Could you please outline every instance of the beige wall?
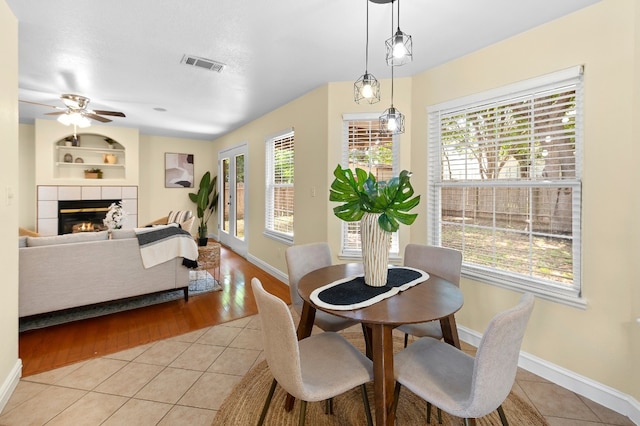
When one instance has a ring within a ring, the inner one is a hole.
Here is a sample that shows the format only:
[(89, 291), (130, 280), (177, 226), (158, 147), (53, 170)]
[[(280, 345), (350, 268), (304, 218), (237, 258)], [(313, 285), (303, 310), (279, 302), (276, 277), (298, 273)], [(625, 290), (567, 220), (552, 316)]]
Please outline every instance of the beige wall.
[[(190, 210), (196, 213), (195, 206), (188, 197), (188, 192), (196, 192), (200, 178), (208, 169), (214, 176), (217, 172), (214, 145), (210, 142), (196, 140), (142, 135), (138, 135), (136, 130), (136, 143), (134, 160), (135, 166), (130, 176), (134, 175), (139, 187), (138, 194), (138, 225), (143, 226), (166, 215), (172, 210)], [(20, 188), (20, 226), (36, 230), (36, 192), (35, 169), (35, 125), (20, 124), (19, 131)], [(164, 156), (165, 152), (194, 153), (194, 169), (195, 177), (194, 188), (164, 188)], [(197, 231), (197, 223), (191, 230), (194, 235)], [(124, 132), (132, 130), (120, 128)], [(86, 183), (86, 181), (79, 181), (73, 183)], [(52, 183), (60, 183), (53, 179)], [(130, 156), (129, 149), (126, 156)]]
[(2, 285), (0, 285), (0, 340), (2, 347), (0, 354), (0, 388), (3, 392), (0, 396), (0, 409), (4, 407), (21, 373), (21, 364), (18, 358), (18, 248), (16, 242), (18, 224), (19, 190), (18, 145), (18, 23), (6, 3), (2, 0), (0, 4), (0, 55), (3, 59), (3, 64), (0, 68), (0, 140), (3, 156), (3, 165), (0, 169), (0, 178), (2, 199), (0, 203), (0, 243), (1, 247), (0, 268), (2, 272)]
[[(606, 0), (588, 8), (414, 77), (413, 98), (413, 168), (416, 172), (416, 189), (424, 194), (426, 186), (426, 107), (431, 105), (584, 63), (585, 140), (583, 192), (582, 256), (583, 294), (588, 306), (585, 311), (538, 299), (523, 345), (526, 352), (640, 399), (637, 371), (639, 326), (634, 319), (639, 315), (637, 271), (632, 267), (638, 258), (638, 196), (629, 196), (631, 182), (638, 182), (637, 156), (627, 154), (637, 150), (638, 136), (637, 31), (640, 27), (636, 2), (632, 0)], [(518, 295), (514, 292), (463, 279), (462, 287), (466, 303), (457, 316), (459, 324), (481, 332), (493, 313), (516, 302)], [(426, 242), (427, 232), (424, 213), (412, 228), (412, 241)]]
[[(295, 202), (296, 216), (294, 224), (295, 242), (308, 242), (326, 239), (326, 218), (324, 214), (327, 208), (327, 198), (323, 196), (326, 186), (327, 167), (326, 163), (327, 125), (327, 87), (324, 86), (282, 107), (271, 112), (236, 131), (216, 140), (216, 150), (221, 151), (245, 143), (248, 149), (248, 157), (245, 163), (248, 169), (246, 186), (249, 194), (245, 216), (246, 223), (245, 228), (249, 256), (257, 259), (286, 274), (284, 254), (287, 245), (263, 235), (265, 196), (264, 182), (265, 172), (265, 139), (289, 128), (294, 128), (296, 145), (295, 160), (296, 186)], [(316, 187), (316, 197), (311, 196), (312, 187)]]
[(37, 224), (36, 211), (37, 193), (36, 195), (35, 160), (35, 127), (32, 125), (19, 124), (19, 129), (19, 190), (20, 198), (19, 209), (20, 213), (19, 218), (20, 226), (32, 230), (36, 230)]
[[(202, 176), (206, 171), (210, 171), (213, 177), (217, 174), (216, 158), (217, 154), (212, 143), (206, 141), (144, 135), (140, 135), (139, 190), (138, 198), (139, 222), (140, 226), (167, 215), (171, 210), (190, 210), (196, 215), (195, 204), (188, 198), (188, 193), (197, 191), (199, 182)], [(164, 161), (165, 153), (181, 153), (194, 154), (194, 188), (164, 188)], [(197, 218), (192, 229), (192, 234), (197, 234)], [(214, 233), (215, 228), (209, 225), (209, 234)]]
[[(634, 80), (638, 70), (640, 15), (633, 0), (605, 0), (591, 7), (408, 79), (396, 80), (394, 104), (407, 115), (407, 132), (401, 138), (401, 166), (415, 172), (412, 180), (417, 192), (425, 195), (427, 182), (426, 109), (431, 105), (578, 65), (585, 64), (585, 121), (583, 245), (583, 286), (587, 307), (583, 310), (539, 299), (523, 345), (525, 351), (545, 361), (639, 399), (640, 395), (637, 368), (640, 327), (634, 320), (640, 313), (635, 272), (631, 267), (638, 259), (638, 197), (628, 198), (629, 182), (638, 182), (639, 173), (634, 161), (637, 157), (625, 153), (637, 151), (639, 98), (638, 85)], [(330, 83), (216, 141), (218, 150), (247, 140), (250, 147), (250, 179), (249, 254), (283, 272), (287, 269), (281, 254), (287, 246), (262, 236), (264, 209), (264, 137), (292, 125), (296, 130), (296, 244), (327, 238), (336, 256), (339, 246), (340, 221), (334, 217), (327, 199), (332, 170), (340, 160), (342, 114), (371, 111), (380, 112), (389, 106), (388, 98), (373, 106), (356, 105), (352, 99), (352, 82)], [(462, 288), (467, 302), (458, 315), (459, 325), (481, 333), (493, 314), (517, 303), (518, 293), (463, 279)], [(413, 242), (427, 242), (426, 202), (423, 198), (416, 223), (408, 230), (403, 228), (403, 246), (408, 232)], [(316, 198), (310, 197), (310, 186), (316, 186)], [(389, 81), (383, 81), (383, 93), (387, 92)], [(610, 209), (614, 199), (618, 208)]]
[[(401, 138), (401, 166), (414, 172), (412, 181), (418, 193), (426, 194), (426, 108), (431, 105), (584, 63), (585, 67), (585, 141), (583, 195), (583, 289), (588, 308), (582, 310), (538, 299), (523, 346), (526, 352), (640, 400), (640, 369), (636, 368), (640, 353), (640, 325), (634, 322), (640, 314), (640, 292), (635, 271), (640, 245), (640, 197), (628, 197), (632, 182), (640, 182), (640, 171), (634, 160), (640, 156), (638, 141), (640, 133), (640, 85), (636, 83), (640, 62), (640, 11), (634, 0), (604, 0), (598, 4), (411, 78), (396, 80), (394, 105), (407, 115), (407, 131)], [(188, 189), (164, 189), (164, 152), (194, 152), (196, 182), (207, 169), (217, 175), (217, 152), (242, 143), (248, 144), (248, 173), (247, 236), (249, 256), (285, 274), (284, 245), (263, 235), (265, 138), (290, 127), (295, 128), (296, 148), (295, 243), (328, 240), (336, 256), (339, 246), (340, 221), (333, 216), (327, 194), (333, 169), (340, 160), (342, 113), (370, 112), (379, 113), (390, 106), (388, 80), (382, 81), (383, 101), (374, 105), (356, 105), (352, 99), (352, 82), (329, 83), (211, 143), (140, 135), (140, 223), (160, 217), (170, 209), (195, 207), (187, 200)], [(463, 279), (462, 288), (467, 302), (458, 315), (459, 325), (481, 333), (492, 315), (516, 302), (518, 293)], [(426, 202), (423, 198), (415, 225), (402, 229), (401, 241), (427, 242)], [(10, 91), (0, 90), (0, 102), (12, 101), (9, 110), (14, 115), (18, 71), (1, 67), (0, 82)], [(0, 328), (3, 343), (16, 341), (16, 302), (8, 303), (14, 314)], [(15, 49), (17, 38), (10, 26), (2, 25), (1, 47)], [(22, 141), (32, 129), (20, 126), (21, 167), (29, 156), (23, 153)], [(18, 172), (9, 166), (1, 172), (7, 181), (16, 182)], [(0, 126), (0, 132), (8, 141), (16, 138), (12, 126)], [(30, 214), (23, 215), (24, 200), (20, 203), (22, 224)], [(0, 357), (0, 372), (5, 371), (5, 361)], [(17, 282), (9, 267), (9, 282)], [(5, 220), (0, 231), (9, 232)], [(16, 265), (4, 258), (4, 266)], [(2, 300), (17, 300), (17, 295)]]
[[(640, 358), (640, 286), (636, 277), (634, 284), (630, 281), (631, 291), (631, 316), (636, 318), (637, 323), (625, 324), (629, 334), (631, 357), (630, 369), (633, 373), (629, 379), (639, 387), (640, 380), (640, 369), (637, 362)], [(640, 196), (631, 196), (630, 207), (632, 220), (630, 230), (630, 243), (626, 255), (626, 266), (636, 265), (640, 251), (640, 224), (638, 218), (640, 214)], [(632, 134), (630, 148), (630, 158), (640, 158), (640, 146), (637, 142), (640, 134), (640, 84), (635, 83), (632, 90), (632, 112), (631, 116)], [(638, 77), (640, 70), (640, 7), (636, 6), (634, 13), (631, 13), (635, 24), (633, 42), (634, 40), (634, 61), (631, 75)], [(631, 182), (635, 183), (640, 182), (640, 169), (637, 165), (631, 168)], [(636, 399), (640, 399), (639, 390), (634, 394)]]

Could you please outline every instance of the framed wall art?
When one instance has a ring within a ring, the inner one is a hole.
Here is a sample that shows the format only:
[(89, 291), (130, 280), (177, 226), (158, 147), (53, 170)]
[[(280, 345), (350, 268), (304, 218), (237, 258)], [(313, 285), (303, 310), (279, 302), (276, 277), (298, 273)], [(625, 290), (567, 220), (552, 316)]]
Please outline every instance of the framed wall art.
[(194, 188), (194, 158), (193, 154), (172, 153), (165, 153), (165, 188)]

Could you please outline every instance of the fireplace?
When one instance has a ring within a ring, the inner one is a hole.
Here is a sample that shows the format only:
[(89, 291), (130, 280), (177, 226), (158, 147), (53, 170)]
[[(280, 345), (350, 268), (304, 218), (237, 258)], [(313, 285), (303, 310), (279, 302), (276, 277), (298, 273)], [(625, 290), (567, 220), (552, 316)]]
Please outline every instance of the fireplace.
[(99, 200), (78, 200), (58, 201), (58, 233), (59, 235), (77, 232), (93, 232), (107, 229), (103, 222), (110, 205), (122, 201), (117, 199), (103, 199)]

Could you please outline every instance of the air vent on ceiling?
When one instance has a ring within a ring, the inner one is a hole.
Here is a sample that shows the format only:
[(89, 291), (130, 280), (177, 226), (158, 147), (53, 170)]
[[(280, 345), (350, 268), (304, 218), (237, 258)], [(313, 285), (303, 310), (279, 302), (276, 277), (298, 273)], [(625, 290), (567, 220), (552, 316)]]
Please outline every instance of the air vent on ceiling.
[(185, 64), (194, 66), (213, 71), (220, 73), (225, 68), (225, 64), (208, 59), (194, 56), (190, 55), (184, 55), (181, 62)]

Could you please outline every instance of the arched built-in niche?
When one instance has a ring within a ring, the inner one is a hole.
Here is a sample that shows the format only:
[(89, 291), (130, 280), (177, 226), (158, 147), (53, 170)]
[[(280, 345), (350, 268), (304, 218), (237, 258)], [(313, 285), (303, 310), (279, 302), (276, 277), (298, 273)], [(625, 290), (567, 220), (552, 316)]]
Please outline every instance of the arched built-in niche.
[(126, 179), (126, 150), (123, 144), (105, 135), (94, 133), (81, 133), (68, 135), (54, 142), (54, 177), (58, 179), (78, 179), (82, 178), (117, 179)]

